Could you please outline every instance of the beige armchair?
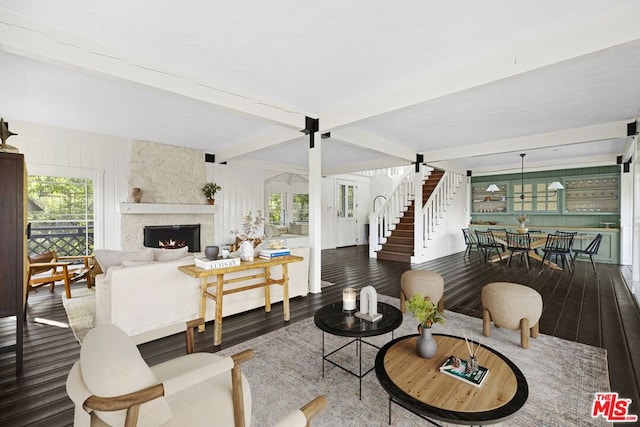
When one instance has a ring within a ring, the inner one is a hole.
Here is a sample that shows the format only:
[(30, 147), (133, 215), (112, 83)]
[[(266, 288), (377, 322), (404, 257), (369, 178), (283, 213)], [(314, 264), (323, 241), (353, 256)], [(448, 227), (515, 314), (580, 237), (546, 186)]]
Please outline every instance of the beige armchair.
[[(122, 331), (114, 325), (100, 325), (89, 331), (82, 344), (80, 360), (74, 364), (67, 379), (67, 392), (75, 405), (74, 426), (112, 425), (117, 426), (151, 426), (160, 425), (193, 426), (247, 426), (251, 419), (251, 395), (248, 381), (241, 371), (240, 365), (254, 356), (253, 350), (246, 350), (233, 356), (222, 357), (209, 353), (193, 353), (194, 341), (193, 329), (203, 322), (200, 318), (187, 324), (187, 355), (150, 367), (146, 364), (132, 340)], [(309, 425), (309, 420), (327, 404), (324, 396), (319, 396), (302, 409), (291, 412), (278, 426), (289, 427)]]

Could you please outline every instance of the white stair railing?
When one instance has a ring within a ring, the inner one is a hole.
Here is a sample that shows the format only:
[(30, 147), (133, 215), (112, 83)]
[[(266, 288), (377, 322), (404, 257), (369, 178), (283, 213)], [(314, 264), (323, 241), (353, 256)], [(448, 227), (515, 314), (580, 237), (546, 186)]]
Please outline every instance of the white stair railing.
[[(370, 224), (369, 233), (369, 257), (376, 257), (376, 252), (380, 250), (387, 237), (391, 234), (405, 211), (415, 197), (415, 174), (412, 167), (405, 174), (390, 196), (380, 208), (370, 214), (369, 219)], [(442, 177), (429, 198), (424, 204), (422, 210), (416, 209), (416, 221), (422, 221), (422, 233), (415, 243), (414, 252), (415, 256), (421, 256), (423, 253), (422, 249), (428, 247), (428, 242), (433, 238), (433, 234), (437, 232), (437, 227), (444, 216), (455, 194), (464, 181), (464, 175), (447, 170)], [(428, 177), (433, 169), (424, 167), (422, 181)]]
[[(412, 166), (405, 171), (392, 193), (381, 206), (369, 215), (369, 257), (376, 257), (376, 251), (380, 250), (388, 237), (395, 228), (400, 219), (415, 196), (415, 192), (414, 177), (415, 173)], [(424, 177), (428, 175), (432, 169), (424, 168), (422, 169), (428, 169), (423, 172)]]
[(424, 205), (422, 212), (423, 230), (422, 243), (422, 247), (426, 248), (429, 240), (431, 240), (441, 220), (444, 216), (457, 190), (462, 184), (464, 180), (463, 174), (447, 171), (443, 176), (431, 195)]

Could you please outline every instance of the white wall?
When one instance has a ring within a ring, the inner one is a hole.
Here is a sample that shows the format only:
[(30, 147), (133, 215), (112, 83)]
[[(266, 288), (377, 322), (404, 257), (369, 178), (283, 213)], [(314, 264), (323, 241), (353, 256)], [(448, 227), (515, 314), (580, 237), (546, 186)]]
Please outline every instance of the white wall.
[(259, 210), (264, 216), (264, 169), (242, 167), (229, 165), (206, 163), (206, 181), (214, 181), (223, 188), (215, 197), (217, 208), (214, 226), (214, 235), (218, 245), (234, 242), (236, 237), (230, 231), (239, 229), (242, 216), (250, 212), (255, 217)]

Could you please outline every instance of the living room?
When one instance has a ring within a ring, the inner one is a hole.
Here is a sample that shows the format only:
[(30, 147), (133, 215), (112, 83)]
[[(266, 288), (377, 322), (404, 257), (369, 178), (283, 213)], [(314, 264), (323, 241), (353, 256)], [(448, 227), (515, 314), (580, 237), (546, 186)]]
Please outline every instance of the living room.
[[(101, 249), (139, 249), (139, 229), (154, 215), (171, 224), (202, 223), (202, 246), (229, 244), (243, 214), (265, 210), (269, 179), (280, 173), (307, 179), (309, 221), (308, 226), (309, 297), (322, 303), (292, 304), (292, 318), (309, 318), (320, 305), (341, 297), (335, 287), (322, 288), (323, 280), (344, 287), (354, 274), (358, 289), (374, 280), (356, 266), (368, 263), (395, 271), (379, 281), (380, 293), (397, 298), (398, 272), (391, 264), (370, 259), (367, 253), (371, 207), (392, 201), (392, 184), (374, 177), (381, 170), (438, 168), (464, 177), (453, 206), (436, 220), (446, 231), (437, 235), (436, 257), (425, 251), (411, 263), (398, 263), (406, 270), (441, 258), (443, 271), (465, 249), (460, 230), (470, 224), (472, 210), (471, 179), (520, 173), (520, 153), (527, 153), (526, 173), (619, 165), (620, 188), (619, 235), (619, 259), (625, 280), (608, 263), (597, 266), (611, 273), (611, 287), (631, 294), (626, 309), (636, 309), (640, 279), (640, 259), (633, 255), (640, 242), (633, 218), (638, 199), (633, 186), (638, 177), (637, 132), (627, 126), (636, 123), (640, 96), (637, 5), (629, 0), (610, 5), (576, 2), (545, 7), (531, 3), (486, 7), (469, 2), (453, 5), (324, 4), (308, 5), (305, 11), (287, 2), (265, 5), (228, 4), (220, 10), (215, 5), (190, 7), (127, 5), (89, 8), (71, 0), (55, 7), (35, 2), (0, 1), (2, 77), (6, 93), (0, 100), (0, 112), (15, 135), (7, 141), (25, 155), (28, 174), (88, 178), (94, 182), (95, 247)], [(200, 187), (209, 180), (222, 186), (213, 208), (151, 214), (127, 214), (133, 187), (144, 190), (140, 204), (205, 206)], [(358, 187), (356, 232), (344, 245), (335, 197), (340, 183)], [(363, 259), (348, 265), (334, 261), (353, 249)], [(468, 301), (452, 306), (476, 316), (477, 307)], [(498, 213), (481, 212), (475, 219), (492, 222)], [(632, 344), (637, 329), (618, 331)], [(241, 319), (231, 316), (230, 331), (239, 331)], [(565, 227), (577, 216), (557, 214)], [(594, 283), (581, 263), (579, 271), (586, 283)], [(266, 320), (282, 327), (282, 312)], [(515, 277), (497, 265), (494, 276)], [(31, 302), (36, 318), (41, 291)], [(500, 220), (514, 226), (514, 219), (504, 213)], [(237, 344), (244, 333), (229, 334)], [(467, 291), (479, 302), (477, 289)], [(330, 266), (343, 275), (324, 272)]]

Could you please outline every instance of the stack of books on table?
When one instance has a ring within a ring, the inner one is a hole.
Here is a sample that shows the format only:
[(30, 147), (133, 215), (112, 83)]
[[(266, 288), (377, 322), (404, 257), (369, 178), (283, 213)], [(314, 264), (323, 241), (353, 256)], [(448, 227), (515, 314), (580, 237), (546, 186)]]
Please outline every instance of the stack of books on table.
[(259, 256), (261, 258), (266, 259), (270, 259), (283, 256), (287, 256), (291, 254), (289, 249), (287, 248), (282, 248), (278, 249), (264, 249), (260, 251)]

